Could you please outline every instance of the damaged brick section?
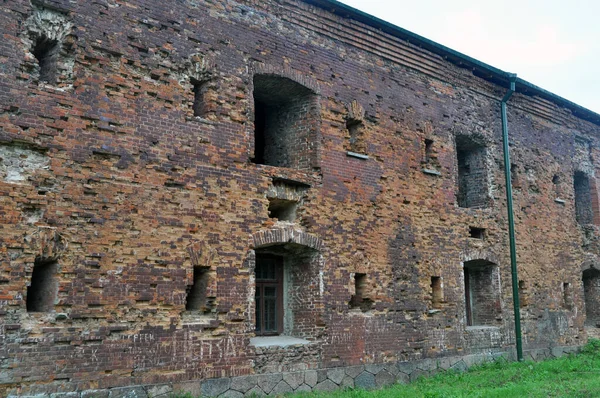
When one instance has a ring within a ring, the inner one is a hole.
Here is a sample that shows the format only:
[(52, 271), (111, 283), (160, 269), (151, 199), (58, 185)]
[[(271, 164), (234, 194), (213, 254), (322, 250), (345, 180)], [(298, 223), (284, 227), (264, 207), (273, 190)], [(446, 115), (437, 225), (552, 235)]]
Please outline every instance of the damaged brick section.
[[(226, 5), (204, 0), (171, 2), (107, 0), (88, 2), (61, 0), (11, 0), (0, 5), (0, 226), (0, 396), (118, 396), (128, 394), (143, 397), (184, 390), (197, 394), (237, 396), (352, 387), (370, 388), (511, 355), (514, 344), (499, 102), (506, 88), (477, 68), (468, 68), (362, 16), (302, 0), (229, 1)], [(535, 90), (526, 92), (519, 85), (508, 105), (524, 348), (535, 358), (573, 351), (600, 328), (600, 207), (598, 197), (600, 131), (598, 116)]]

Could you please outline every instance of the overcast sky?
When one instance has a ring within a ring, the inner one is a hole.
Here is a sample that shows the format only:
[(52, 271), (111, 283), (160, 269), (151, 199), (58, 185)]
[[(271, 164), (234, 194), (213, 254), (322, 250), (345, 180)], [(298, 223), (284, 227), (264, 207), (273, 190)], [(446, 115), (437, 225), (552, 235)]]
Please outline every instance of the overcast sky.
[(517, 73), (519, 77), (600, 114), (600, 0), (506, 0), (500, 1), (478, 0), (425, 0), (411, 1), (377, 0), (341, 0), (342, 2), (503, 70), (507, 72)]

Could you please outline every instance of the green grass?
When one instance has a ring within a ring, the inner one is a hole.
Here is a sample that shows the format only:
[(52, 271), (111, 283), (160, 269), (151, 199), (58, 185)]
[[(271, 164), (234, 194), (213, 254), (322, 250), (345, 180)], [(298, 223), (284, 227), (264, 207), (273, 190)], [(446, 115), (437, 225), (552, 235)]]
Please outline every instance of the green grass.
[[(372, 391), (358, 390), (350, 390), (322, 393), (306, 393), (290, 395), (287, 398), (313, 398), (317, 397), (338, 398), (399, 398), (406, 397), (415, 398), (494, 397), (600, 397), (600, 340), (590, 340), (579, 354), (540, 362), (495, 362), (473, 367), (467, 372), (461, 373), (447, 372), (428, 378), (422, 378), (408, 385), (395, 385), (384, 389)], [(179, 397), (192, 398), (191, 396), (180, 395)]]
[(375, 398), (420, 397), (426, 398), (471, 397), (600, 397), (600, 340), (591, 340), (581, 353), (541, 362), (503, 363), (490, 363), (475, 367), (464, 373), (445, 373), (429, 378), (422, 378), (408, 385), (398, 385), (377, 391), (351, 390), (319, 394), (296, 394), (291, 397)]

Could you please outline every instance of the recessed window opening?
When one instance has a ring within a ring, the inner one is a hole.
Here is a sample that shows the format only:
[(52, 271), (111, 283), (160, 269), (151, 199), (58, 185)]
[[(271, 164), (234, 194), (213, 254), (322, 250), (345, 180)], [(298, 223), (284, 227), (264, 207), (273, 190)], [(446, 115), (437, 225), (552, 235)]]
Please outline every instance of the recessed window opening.
[(573, 302), (572, 297), (571, 284), (567, 282), (563, 282), (563, 307), (566, 309), (571, 309), (572, 307)]
[(194, 267), (193, 274), (193, 284), (188, 289), (186, 301), (186, 311), (195, 311), (204, 314), (212, 313), (214, 298), (207, 297), (207, 292), (209, 277), (209, 271), (210, 267)]
[(576, 171), (574, 175), (574, 186), (575, 200), (576, 220), (581, 225), (592, 224), (593, 222), (592, 194), (590, 184), (590, 179), (588, 175), (580, 171)]
[(485, 236), (485, 228), (469, 227), (469, 234), (470, 238), (479, 239), (483, 240)]
[(585, 310), (586, 318), (585, 324), (588, 326), (600, 326), (600, 270), (592, 268), (584, 270), (582, 276), (584, 291)]
[(461, 136), (456, 136), (456, 147), (458, 170), (458, 176), (457, 180), (458, 184), (457, 200), (459, 207), (470, 208), (480, 208), (488, 206), (488, 181), (486, 159), (486, 148), (469, 137)]
[(270, 218), (275, 218), (281, 221), (294, 221), (296, 217), (296, 211), (298, 206), (298, 202), (294, 201), (274, 198), (269, 200), (269, 207), (268, 209)]
[(365, 312), (371, 309), (372, 303), (370, 299), (366, 297), (367, 279), (367, 275), (363, 273), (355, 273), (354, 278), (354, 282), (355, 294), (351, 297), (350, 304), (350, 308), (354, 309), (355, 308), (361, 309), (361, 311)]
[(193, 86), (194, 99), (193, 104), (193, 115), (196, 117), (201, 117), (205, 116), (207, 112), (206, 107), (206, 102), (205, 97), (207, 90), (207, 81), (199, 81), (192, 78), (191, 82)]
[(427, 164), (431, 163), (432, 159), (433, 151), (433, 145), (434, 141), (430, 139), (425, 139), (424, 141), (425, 147), (425, 151), (424, 162)]
[(521, 280), (519, 281), (518, 282), (518, 287), (519, 301), (520, 307), (524, 307), (528, 306), (529, 302), (528, 291), (526, 282), (522, 280)]
[(499, 324), (501, 313), (501, 307), (499, 294), (498, 265), (485, 260), (473, 260), (464, 263), (464, 275), (465, 297), (467, 326), (492, 326)]
[(362, 121), (352, 119), (347, 121), (346, 126), (350, 136), (350, 151), (358, 153), (366, 153), (366, 144), (364, 140), (364, 125)]
[(283, 257), (263, 254), (256, 257), (256, 267), (255, 271), (256, 281), (255, 299), (256, 311), (256, 335), (275, 335), (280, 334), (283, 330)]
[(43, 35), (36, 40), (36, 41), (33, 47), (32, 52), (38, 62), (39, 68), (39, 80), (52, 84), (56, 83), (57, 69), (57, 63), (60, 50), (60, 46), (58, 40), (52, 40)]
[(27, 312), (49, 312), (53, 311), (56, 298), (57, 298), (58, 286), (57, 274), (58, 266), (57, 262), (53, 261), (36, 260), (34, 266), (31, 278), (31, 283), (27, 290), (27, 297), (26, 302)]
[(438, 276), (432, 276), (431, 279), (431, 286), (430, 284), (431, 290), (432, 304), (433, 308), (441, 308), (443, 300), (442, 278)]
[(253, 162), (259, 164), (300, 169), (309, 169), (311, 156), (315, 145), (313, 141), (316, 124), (316, 97), (311, 90), (287, 78), (270, 75), (255, 75), (254, 80), (254, 102), (255, 142)]

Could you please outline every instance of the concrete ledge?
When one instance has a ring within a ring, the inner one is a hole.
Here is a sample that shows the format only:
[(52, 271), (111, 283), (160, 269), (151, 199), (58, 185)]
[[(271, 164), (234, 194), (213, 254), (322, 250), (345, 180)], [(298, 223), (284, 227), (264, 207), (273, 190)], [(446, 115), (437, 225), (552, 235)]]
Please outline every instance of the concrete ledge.
[(264, 337), (255, 337), (250, 339), (250, 345), (257, 347), (270, 347), (274, 346), (283, 347), (289, 346), (310, 344), (310, 341), (304, 339), (287, 336), (266, 336)]

